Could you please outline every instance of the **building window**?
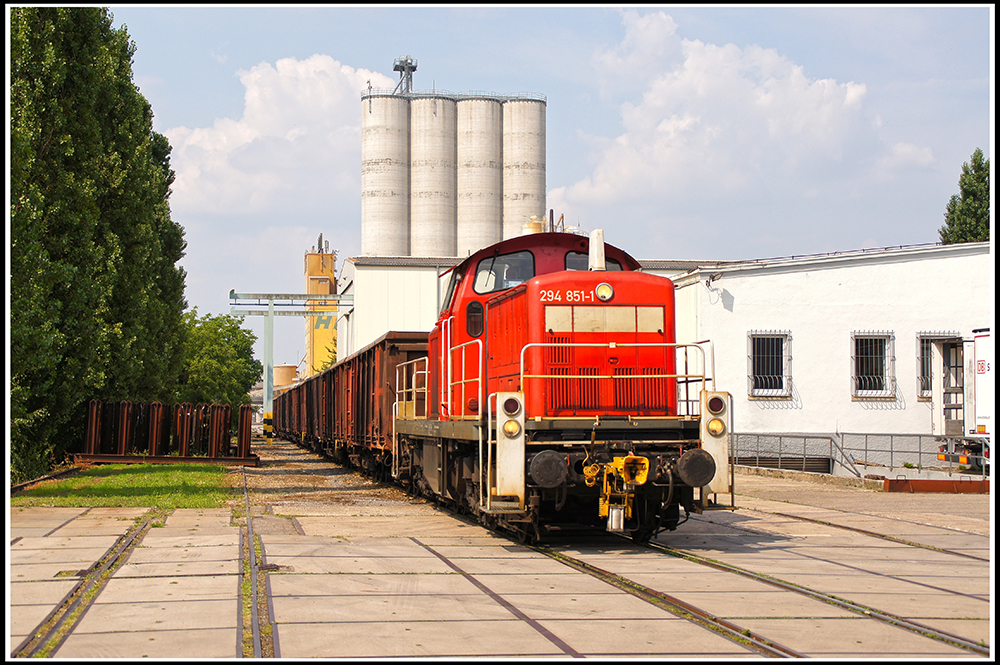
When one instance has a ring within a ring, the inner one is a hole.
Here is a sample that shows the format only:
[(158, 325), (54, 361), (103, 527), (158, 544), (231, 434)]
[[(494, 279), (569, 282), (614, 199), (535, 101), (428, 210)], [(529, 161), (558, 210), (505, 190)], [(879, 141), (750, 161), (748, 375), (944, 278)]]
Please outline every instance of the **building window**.
[(895, 383), (893, 337), (891, 332), (853, 332), (852, 337), (852, 397), (863, 398), (893, 397), (895, 393)]
[(791, 370), (790, 333), (786, 331), (751, 331), (748, 335), (748, 394), (753, 397), (791, 397)]

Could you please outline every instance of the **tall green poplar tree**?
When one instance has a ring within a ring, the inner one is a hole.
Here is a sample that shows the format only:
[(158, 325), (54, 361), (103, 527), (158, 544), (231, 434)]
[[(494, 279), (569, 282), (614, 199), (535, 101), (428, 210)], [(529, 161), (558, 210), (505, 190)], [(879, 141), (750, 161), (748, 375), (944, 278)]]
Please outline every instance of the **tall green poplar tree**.
[(167, 139), (152, 131), (152, 110), (132, 82), (132, 57), (136, 48), (124, 28), (114, 30), (110, 13), (101, 7), (11, 7), (10, 52), (11, 171), (10, 175), (11, 271), (10, 351), (11, 355), (11, 474), (14, 481), (43, 474), (81, 439), (88, 399), (168, 399), (177, 384), (181, 363), (184, 270), (176, 265), (184, 251), (183, 229), (170, 220), (168, 198), (172, 177)]

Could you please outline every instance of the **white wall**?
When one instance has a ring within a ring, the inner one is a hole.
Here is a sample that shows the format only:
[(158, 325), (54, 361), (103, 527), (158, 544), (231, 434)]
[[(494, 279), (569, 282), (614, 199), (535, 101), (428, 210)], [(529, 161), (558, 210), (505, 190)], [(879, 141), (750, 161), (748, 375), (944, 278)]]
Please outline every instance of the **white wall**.
[[(747, 433), (786, 432), (931, 433), (931, 403), (918, 397), (918, 332), (954, 331), (968, 338), (973, 328), (991, 325), (993, 296), (992, 265), (988, 242), (971, 244), (872, 251), (708, 269), (677, 279), (678, 341), (711, 338), (715, 343), (717, 386), (734, 395), (735, 431)], [(747, 334), (754, 331), (789, 331), (791, 339), (792, 397), (781, 399), (748, 397)], [(890, 331), (894, 337), (896, 391), (892, 399), (852, 399), (852, 336), (854, 331)], [(706, 286), (710, 273), (721, 276)]]
[(338, 292), (354, 294), (354, 305), (338, 317), (338, 361), (363, 348), (389, 331), (430, 331), (436, 322), (447, 277), (439, 279), (437, 275), (451, 266), (385, 266), (357, 264), (350, 260), (344, 262), (338, 285)]

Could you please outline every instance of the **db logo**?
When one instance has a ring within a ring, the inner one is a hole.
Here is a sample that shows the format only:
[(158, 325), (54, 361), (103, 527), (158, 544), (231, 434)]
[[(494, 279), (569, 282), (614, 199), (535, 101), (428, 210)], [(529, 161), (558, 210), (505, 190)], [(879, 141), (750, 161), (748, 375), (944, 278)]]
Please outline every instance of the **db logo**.
[(988, 362), (985, 360), (978, 360), (977, 363), (977, 374), (983, 374), (987, 373), (988, 369)]

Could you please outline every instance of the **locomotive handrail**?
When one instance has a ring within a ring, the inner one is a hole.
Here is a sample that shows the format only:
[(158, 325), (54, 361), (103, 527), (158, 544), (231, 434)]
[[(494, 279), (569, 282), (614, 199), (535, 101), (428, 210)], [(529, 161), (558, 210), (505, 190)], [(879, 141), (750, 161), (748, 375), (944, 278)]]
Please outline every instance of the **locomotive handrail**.
[[(439, 361), (440, 366), (438, 376), (443, 378), (446, 374), (446, 365), (448, 369), (447, 375), (450, 377), (450, 354), (445, 351), (451, 347), (451, 342), (450, 344), (452, 324), (454, 320), (454, 315), (442, 321), (440, 338)], [(439, 413), (450, 418), (450, 408), (451, 402), (450, 395), (451, 387), (449, 378), (449, 382), (439, 381), (438, 390)]]
[[(702, 389), (707, 389), (706, 383), (710, 381), (714, 384), (713, 375), (706, 375), (706, 353), (702, 345), (708, 343), (713, 352), (712, 361), (714, 374), (714, 348), (709, 340), (691, 343), (623, 343), (617, 342), (595, 343), (549, 343), (539, 342), (526, 344), (522, 347), (520, 357), (520, 382), (523, 391), (526, 379), (586, 379), (591, 380), (612, 379), (625, 380), (648, 379), (677, 379), (679, 384), (683, 385), (685, 394), (684, 399), (677, 398), (689, 409), (691, 404), (700, 405), (700, 400), (690, 398), (689, 387), (692, 383), (701, 384)], [(603, 375), (533, 374), (525, 374), (525, 356), (528, 348), (577, 348), (575, 347), (606, 348), (647, 348), (654, 347), (680, 349), (684, 349), (684, 365), (688, 365), (687, 349), (697, 349), (701, 356), (702, 373), (644, 374)], [(697, 415), (695, 413), (685, 413), (676, 417)]]
[[(464, 410), (465, 404), (465, 384), (475, 382), (477, 383), (477, 406), (475, 418), (481, 420), (482, 412), (483, 393), (482, 370), (483, 344), (482, 339), (475, 339), (455, 347), (449, 347), (448, 378), (448, 404), (451, 405), (453, 398), (452, 387), (461, 385), (461, 403), (462, 408), (458, 409), (458, 418), (463, 419), (474, 417), (460, 415)], [(478, 347), (476, 360), (477, 376), (469, 379), (464, 378), (465, 374), (466, 361), (465, 348), (474, 344)], [(453, 382), (453, 371), (454, 365), (453, 356), (456, 350), (461, 350), (461, 378)], [(449, 418), (456, 417), (454, 413), (449, 413)]]
[[(428, 357), (425, 356), (396, 365), (396, 384), (395, 388), (396, 404), (402, 403), (407, 404), (411, 403), (414, 405), (412, 419), (427, 419), (429, 415), (429, 402), (427, 398), (427, 369)], [(416, 407), (419, 394), (424, 396), (424, 411), (423, 416), (418, 415)], [(423, 376), (423, 387), (418, 387), (418, 380), (419, 376)], [(410, 420), (408, 411), (404, 410), (404, 417)], [(419, 367), (422, 362), (423, 370)]]

